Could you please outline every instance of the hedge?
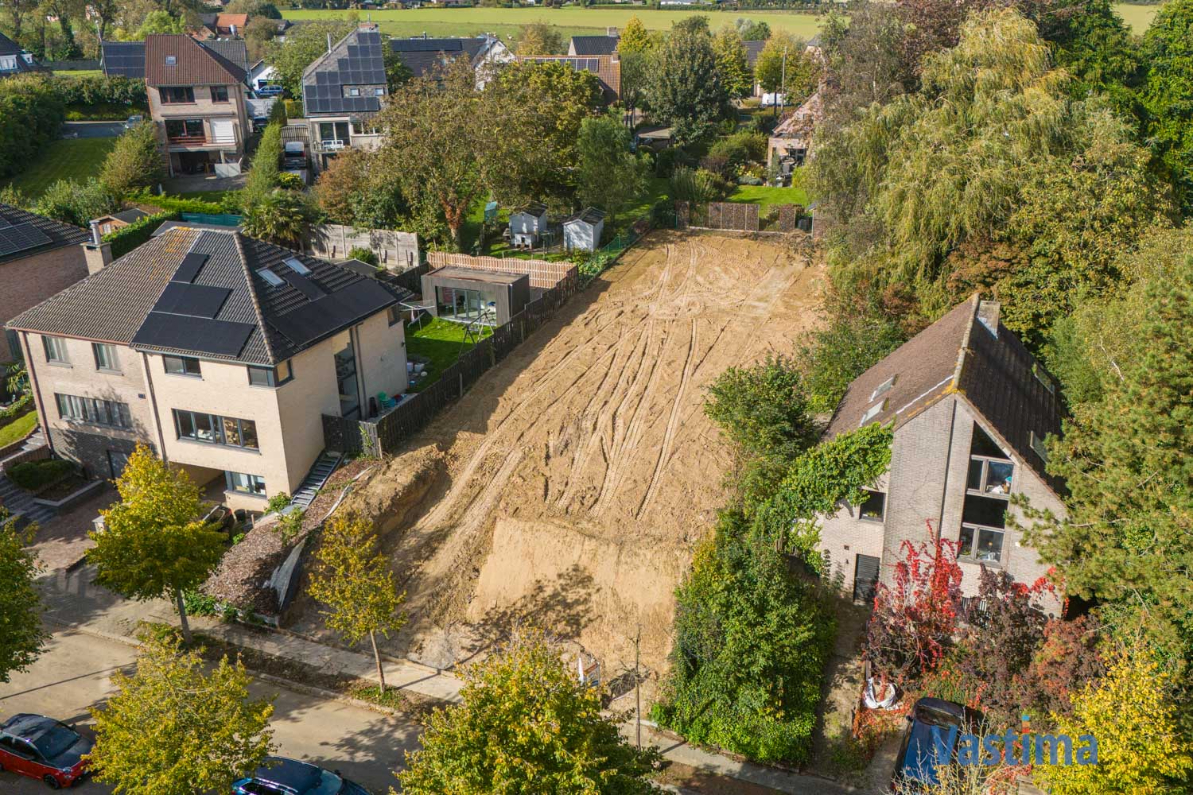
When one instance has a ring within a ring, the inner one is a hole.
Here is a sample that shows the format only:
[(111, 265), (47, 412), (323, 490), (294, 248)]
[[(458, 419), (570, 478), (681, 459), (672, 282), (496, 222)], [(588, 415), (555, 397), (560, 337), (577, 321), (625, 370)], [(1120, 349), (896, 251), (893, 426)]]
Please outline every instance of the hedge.
[(11, 405), (0, 411), (0, 428), (5, 427), (20, 418), (24, 416), (34, 409), (32, 394), (26, 393), (16, 400)]
[(135, 105), (147, 108), (147, 93), (144, 80), (138, 80), (122, 77), (108, 77), (96, 75), (82, 77), (53, 77), (52, 82), (55, 93), (67, 105), (89, 106), (94, 105)]
[(110, 232), (103, 237), (103, 241), (111, 244), (112, 256), (118, 258), (126, 254), (149, 240), (154, 232), (166, 221), (180, 219), (181, 213), (175, 210), (168, 210), (142, 218), (124, 227)]
[(155, 195), (147, 193), (139, 193), (125, 197), (128, 201), (141, 204), (148, 204), (179, 213), (192, 213), (216, 215), (225, 214), (237, 214), (241, 207), (239, 196), (235, 194), (228, 194), (220, 202), (166, 195)]
[(59, 459), (51, 459), (39, 461), (29, 461), (12, 466), (6, 474), (17, 486), (28, 491), (36, 491), (63, 478), (76, 471), (76, 465), (70, 461)]
[(43, 147), (57, 138), (65, 116), (65, 103), (58, 93), (56, 83), (44, 75), (21, 75), (0, 80), (0, 143), (0, 178), (16, 175), (37, 159), (38, 154)]

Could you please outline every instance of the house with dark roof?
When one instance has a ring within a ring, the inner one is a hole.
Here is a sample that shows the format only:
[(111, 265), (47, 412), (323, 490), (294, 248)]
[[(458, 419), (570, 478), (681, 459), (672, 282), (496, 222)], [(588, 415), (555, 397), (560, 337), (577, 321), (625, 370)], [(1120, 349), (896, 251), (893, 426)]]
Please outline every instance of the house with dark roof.
[(81, 463), (93, 476), (116, 477), (139, 442), (149, 445), (165, 460), (186, 470), (196, 482), (221, 491), (229, 507), (260, 510), (269, 496), (296, 490), (325, 451), (323, 418), (368, 416), (380, 393), (400, 395), (407, 387), (405, 341), (398, 303), (410, 294), (349, 269), (243, 236), (234, 229), (191, 228), (179, 224), (20, 315), (9, 325), (19, 332), (42, 425), (54, 454)]
[(539, 63), (559, 63), (570, 67), (576, 71), (590, 72), (596, 76), (602, 91), (602, 100), (607, 105), (612, 104), (620, 98), (621, 78), (620, 59), (615, 55), (581, 57), (561, 56), (519, 56), (517, 60)]
[(981, 566), (1008, 572), (1016, 581), (1031, 584), (1049, 571), (1018, 527), (1030, 524), (1010, 498), (1021, 494), (1033, 507), (1064, 516), (1064, 483), (1046, 470), (1046, 437), (1061, 433), (1062, 405), (1056, 381), (999, 319), (1000, 304), (973, 296), (852, 381), (825, 431), (828, 439), (871, 423), (890, 424), (894, 432), (890, 467), (859, 505), (844, 504), (820, 524), (820, 546), (832, 574), (856, 600), (870, 602), (877, 582), (889, 583), (906, 542), (914, 545), (940, 538), (956, 546), (964, 597), (976, 596)]
[(38, 71), (38, 67), (34, 61), (32, 54), (22, 48), (2, 33), (0, 33), (0, 77), (29, 72)]
[[(138, 79), (145, 79), (145, 41), (127, 42), (103, 41), (101, 45), (101, 67), (107, 77), (117, 76)], [(226, 59), (247, 73), (249, 69), (246, 41), (239, 39), (212, 39), (200, 42), (201, 45)]]
[(151, 118), (158, 127), (159, 139), (170, 176), (214, 173), (223, 177), (239, 174), (246, 140), (251, 131), (247, 114), (245, 81), (246, 71), (216, 50), (182, 34), (153, 34), (146, 38), (144, 68)]
[(384, 59), (384, 44), (377, 26), (361, 26), (344, 37), (304, 70), (302, 81), (303, 106), (311, 141), (312, 160), (317, 171), (322, 171), (337, 153), (348, 148), (376, 149), (381, 138), (374, 121), (388, 93)]
[(391, 50), (399, 54), (405, 64), (416, 78), (438, 68), (443, 68), (461, 58), (467, 58), (470, 65), (477, 74), (478, 87), (482, 88), (491, 79), (495, 69), (514, 60), (514, 55), (498, 37), (490, 34), (471, 38), (429, 38), (425, 36), (405, 39), (397, 38), (388, 40)]
[[(10, 319), (83, 278), (88, 274), (87, 255), (82, 246), (91, 239), (85, 230), (0, 203), (0, 285), (0, 322), (7, 324)], [(21, 357), (15, 334), (7, 332), (0, 342), (0, 361), (9, 362)]]
[(617, 50), (620, 40), (619, 35), (598, 35), (596, 36), (573, 36), (569, 42), (568, 55), (572, 57), (581, 56), (613, 55)]
[(135, 207), (93, 219), (89, 222), (93, 228), (97, 228), (101, 236), (106, 235), (112, 232), (130, 225), (150, 215), (148, 211)]

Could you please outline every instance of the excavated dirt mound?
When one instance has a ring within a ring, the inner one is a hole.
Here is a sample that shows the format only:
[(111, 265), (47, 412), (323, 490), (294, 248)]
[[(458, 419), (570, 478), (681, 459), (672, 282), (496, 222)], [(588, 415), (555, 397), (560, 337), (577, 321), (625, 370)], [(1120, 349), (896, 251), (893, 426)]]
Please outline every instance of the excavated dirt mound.
[[(640, 631), (642, 664), (658, 672), (669, 648), (675, 589), (688, 565), (693, 542), (707, 532), (725, 499), (722, 483), (732, 460), (728, 447), (703, 412), (706, 386), (724, 369), (792, 350), (795, 339), (814, 322), (822, 274), (798, 259), (785, 239), (659, 232), (641, 244), (477, 384), (344, 504), (374, 517), (408, 593), (409, 624), (388, 650), (443, 666), (469, 658), (520, 621), (532, 620), (597, 657), (608, 681), (634, 662), (633, 639)], [(435, 482), (407, 493), (412, 471), (435, 472)], [(300, 629), (316, 632), (316, 622), (299, 618)]]

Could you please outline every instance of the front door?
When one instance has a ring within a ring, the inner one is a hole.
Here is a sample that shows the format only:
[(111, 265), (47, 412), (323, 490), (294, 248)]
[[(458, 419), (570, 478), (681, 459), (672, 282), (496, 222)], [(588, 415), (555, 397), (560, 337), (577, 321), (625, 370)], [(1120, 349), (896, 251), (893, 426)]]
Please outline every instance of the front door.
[(112, 478), (113, 479), (118, 479), (127, 465), (129, 460), (129, 455), (124, 452), (109, 450), (107, 454)]
[(880, 564), (880, 559), (876, 557), (858, 554), (856, 556), (853, 598), (855, 602), (860, 602), (868, 606), (872, 605), (874, 599), (876, 586), (879, 580)]

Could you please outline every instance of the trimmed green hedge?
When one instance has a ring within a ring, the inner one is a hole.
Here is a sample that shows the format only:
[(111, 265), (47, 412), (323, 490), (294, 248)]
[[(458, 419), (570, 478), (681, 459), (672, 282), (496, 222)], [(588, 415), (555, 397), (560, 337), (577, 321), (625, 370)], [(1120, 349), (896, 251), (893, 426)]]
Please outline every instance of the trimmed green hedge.
[(191, 213), (216, 215), (225, 214), (239, 214), (241, 207), (239, 196), (235, 193), (226, 194), (220, 202), (166, 195), (157, 195), (146, 193), (140, 193), (126, 197), (128, 201), (138, 203), (154, 205), (163, 209), (180, 213)]
[(8, 477), (19, 487), (28, 491), (35, 491), (59, 480), (76, 471), (76, 465), (70, 461), (59, 459), (50, 459), (39, 461), (30, 461), (18, 464), (10, 468), (7, 472)]
[(109, 233), (103, 237), (103, 241), (111, 244), (113, 258), (118, 258), (126, 254), (149, 240), (154, 232), (166, 221), (180, 219), (181, 213), (174, 210), (167, 210), (140, 219), (127, 226)]
[(6, 408), (0, 411), (0, 428), (4, 427), (8, 425), (27, 414), (35, 408), (31, 394), (28, 393), (23, 395)]

